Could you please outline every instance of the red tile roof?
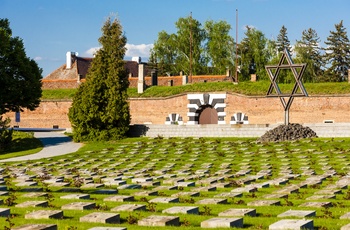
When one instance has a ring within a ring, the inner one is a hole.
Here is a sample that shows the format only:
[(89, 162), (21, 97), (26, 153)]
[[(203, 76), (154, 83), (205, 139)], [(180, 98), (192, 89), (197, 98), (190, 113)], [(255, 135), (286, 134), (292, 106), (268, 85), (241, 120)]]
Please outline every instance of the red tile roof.
[[(66, 69), (66, 64), (63, 65), (45, 77), (44, 79), (49, 80), (69, 80), (78, 79), (79, 74), (80, 75), (80, 79), (85, 79), (89, 68), (93, 58), (79, 57), (75, 57), (75, 59), (72, 64), (71, 69)], [(125, 67), (132, 78), (133, 77), (138, 77), (138, 63), (134, 61), (125, 61)], [(147, 64), (145, 67), (145, 76), (150, 76), (151, 72), (151, 68), (147, 68)]]

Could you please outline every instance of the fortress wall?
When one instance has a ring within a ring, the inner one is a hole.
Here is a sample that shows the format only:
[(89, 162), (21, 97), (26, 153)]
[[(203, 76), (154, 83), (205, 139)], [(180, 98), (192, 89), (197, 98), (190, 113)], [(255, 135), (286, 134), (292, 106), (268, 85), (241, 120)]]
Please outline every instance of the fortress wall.
[[(290, 110), (290, 123), (322, 123), (326, 120), (334, 120), (335, 123), (350, 123), (350, 96), (312, 96), (305, 98), (295, 98)], [(248, 97), (232, 94), (227, 94), (225, 102), (226, 106), (225, 110), (226, 114), (225, 120), (228, 125), (231, 117), (234, 113), (242, 112), (249, 116), (249, 124), (275, 124), (284, 122), (284, 110), (278, 98), (255, 97)], [(130, 99), (131, 124), (164, 124), (166, 116), (170, 113), (179, 113), (183, 118), (184, 123), (188, 122), (187, 94), (171, 97), (159, 99), (155, 98), (146, 99), (142, 98), (134, 98)], [(69, 100), (58, 100), (54, 101), (46, 100), (41, 102), (40, 106), (34, 111), (30, 111), (26, 110), (21, 113), (21, 120), (19, 124), (15, 123), (15, 113), (8, 113), (4, 116), (11, 117), (11, 126), (18, 125), (24, 128), (34, 127), (37, 128), (52, 128), (54, 124), (62, 128), (69, 128), (71, 127), (67, 114), (72, 102)]]
[[(42, 89), (73, 89), (79, 87), (80, 83), (86, 81), (83, 78), (80, 82), (75, 79), (42, 79)], [(158, 86), (178, 86), (183, 85), (183, 76), (158, 76), (157, 79)], [(221, 82), (227, 80), (231, 80), (224, 75), (201, 75), (197, 76), (192, 76), (192, 83), (201, 82)], [(130, 83), (129, 87), (137, 88), (138, 81), (138, 77), (128, 77)], [(145, 85), (152, 86), (152, 78), (149, 76), (145, 76)]]
[(10, 113), (4, 114), (8, 117), (10, 117), (12, 126), (17, 125), (24, 128), (51, 128), (55, 125), (57, 125), (61, 128), (70, 128), (71, 125), (68, 119), (68, 111), (71, 106), (72, 102), (71, 100), (51, 101), (46, 101), (40, 102), (40, 106), (33, 111), (25, 110), (20, 114), (21, 121), (18, 123), (15, 122), (15, 113)]

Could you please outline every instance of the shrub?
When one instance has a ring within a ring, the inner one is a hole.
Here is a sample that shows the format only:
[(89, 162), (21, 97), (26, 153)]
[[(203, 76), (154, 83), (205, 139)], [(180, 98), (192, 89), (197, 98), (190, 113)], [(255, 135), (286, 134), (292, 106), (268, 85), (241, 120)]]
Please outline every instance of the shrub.
[(12, 137), (13, 129), (9, 129), (10, 119), (8, 118), (7, 117), (4, 121), (2, 116), (0, 116), (0, 152), (4, 151), (10, 144), (12, 140)]

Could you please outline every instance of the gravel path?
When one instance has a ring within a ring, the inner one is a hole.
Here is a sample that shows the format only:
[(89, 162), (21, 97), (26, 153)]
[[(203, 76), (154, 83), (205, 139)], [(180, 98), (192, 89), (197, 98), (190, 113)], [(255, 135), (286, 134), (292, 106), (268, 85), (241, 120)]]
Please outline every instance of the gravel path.
[(39, 152), (31, 155), (29, 155), (1, 160), (0, 161), (0, 162), (19, 161), (33, 160), (52, 157), (66, 154), (74, 152), (75, 152), (84, 144), (78, 143), (74, 143), (70, 137), (68, 137), (61, 132), (34, 132), (34, 136), (40, 140), (43, 144), (44, 148)]

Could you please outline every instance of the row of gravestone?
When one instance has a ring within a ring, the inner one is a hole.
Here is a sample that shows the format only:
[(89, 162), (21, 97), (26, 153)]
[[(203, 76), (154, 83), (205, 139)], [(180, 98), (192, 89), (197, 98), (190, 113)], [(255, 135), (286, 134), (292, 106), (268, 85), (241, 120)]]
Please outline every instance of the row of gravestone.
[[(247, 181), (251, 180), (250, 176), (247, 176), (243, 173), (245, 175), (241, 175), (241, 176), (245, 176), (248, 178), (241, 178), (244, 185), (245, 181)], [(207, 175), (209, 171), (207, 171), (204, 169), (203, 169), (205, 171), (198, 171), (199, 174), (202, 174)], [(185, 174), (183, 175), (186, 175), (186, 173), (190, 173), (191, 175), (191, 170), (187, 170), (187, 172), (186, 169), (185, 169), (181, 172)], [(310, 168), (304, 168), (307, 175), (308, 174), (310, 173), (311, 175), (315, 173), (314, 172), (310, 172), (306, 171)], [(208, 167), (210, 169), (212, 163), (207, 163), (207, 165), (203, 165), (204, 168), (206, 167)], [(249, 166), (249, 167), (245, 168), (249, 170), (250, 167), (249, 163), (251, 161), (245, 161), (249, 164), (243, 165), (241, 166)], [(25, 170), (19, 170), (23, 173), (24, 173)], [(130, 172), (130, 174), (135, 174), (132, 172)], [(89, 171), (90, 170), (85, 171), (88, 173)], [(311, 185), (314, 183), (308, 183)], [(290, 165), (290, 163), (287, 164)], [(142, 171), (139, 172), (142, 173)], [(91, 176), (93, 176), (92, 173)], [(213, 187), (215, 186), (210, 186)], [(130, 166), (132, 166), (131, 164)], [(216, 172), (218, 172), (217, 170)], [(241, 171), (240, 173), (242, 173)], [(176, 176), (178, 176), (177, 174)], [(344, 177), (343, 179), (345, 179)], [(180, 171), (179, 172), (180, 174)]]
[[(212, 218), (201, 222), (201, 228), (209, 228), (230, 227), (243, 228), (243, 218), (239, 217), (247, 215), (252, 216), (256, 215), (255, 209), (229, 209), (219, 214), (219, 217)], [(270, 225), (268, 228), (272, 230), (277, 229), (314, 229), (313, 220), (308, 220), (304, 217), (311, 217), (316, 215), (315, 211), (295, 210), (289, 210), (277, 216), (280, 217), (298, 217), (304, 219), (283, 219)], [(180, 226), (180, 221), (178, 216), (166, 216), (152, 215), (138, 221), (138, 226)], [(80, 222), (120, 224), (120, 219), (119, 214), (102, 212), (93, 212), (80, 218)], [(53, 218), (58, 219), (63, 218), (63, 211), (59, 210), (39, 210), (25, 214), (25, 219), (44, 219)], [(173, 207), (163, 211), (163, 213), (171, 213), (169, 214), (179, 213), (198, 214), (198, 207), (193, 207), (185, 206), (183, 207)], [(24, 230), (37, 229), (41, 229), (45, 230), (50, 229), (57, 229), (57, 225), (40, 225), (36, 224), (30, 225), (30, 224), (15, 228)], [(68, 205), (61, 209), (87, 209), (92, 208), (93, 204), (78, 202), (77, 203)], [(0, 209), (0, 216), (10, 216), (10, 209)], [(93, 229), (127, 229), (125, 228), (97, 227), (99, 228), (90, 228)], [(349, 218), (350, 213), (346, 214), (340, 218)], [(348, 229), (349, 225), (345, 225), (340, 229)]]
[[(344, 178), (343, 181), (343, 189), (345, 186), (344, 184), (347, 184), (348, 183), (347, 178)], [(325, 176), (323, 177), (319, 177), (315, 179), (319, 179), (317, 180), (321, 181), (329, 176)], [(259, 185), (255, 184), (253, 185), (248, 185), (244, 187), (259, 187)], [(277, 203), (272, 203), (270, 202), (269, 204), (265, 202), (266, 203), (262, 203), (262, 205), (274, 205)], [(313, 185), (313, 180), (309, 180), (311, 185), (312, 183)], [(143, 181), (141, 180), (140, 179), (140, 178), (134, 181)], [(144, 178), (145, 182), (146, 181), (150, 179)], [(245, 192), (250, 191), (254, 191), (252, 190), (245, 190)], [(155, 199), (153, 202), (157, 202)], [(304, 184), (307, 185), (308, 185), (308, 183)], [(236, 189), (235, 192), (238, 192)], [(289, 191), (292, 192), (293, 192), (293, 190)], [(157, 200), (161, 199), (163, 198), (160, 198)], [(240, 187), (239, 189), (241, 189)]]

